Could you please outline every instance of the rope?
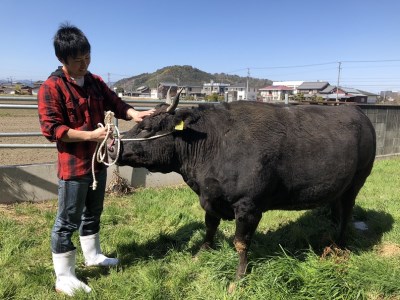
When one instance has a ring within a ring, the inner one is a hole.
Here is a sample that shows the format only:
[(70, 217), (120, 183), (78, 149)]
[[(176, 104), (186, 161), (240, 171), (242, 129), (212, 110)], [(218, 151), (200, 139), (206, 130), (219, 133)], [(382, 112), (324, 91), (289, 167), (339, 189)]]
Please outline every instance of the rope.
[(111, 162), (107, 162), (106, 159), (108, 157), (107, 150), (107, 140), (109, 135), (112, 131), (112, 127), (113, 123), (112, 121), (114, 117), (114, 113), (110, 111), (107, 111), (104, 121), (105, 126), (100, 123), (97, 123), (98, 127), (105, 127), (106, 125), (107, 133), (103, 141), (97, 143), (95, 151), (92, 158), (92, 172), (93, 180), (92, 189), (96, 191), (98, 181), (96, 180), (95, 171), (95, 160), (100, 163), (102, 163), (108, 166), (111, 166), (115, 164), (119, 156), (120, 148), (120, 135), (117, 126), (115, 126), (116, 136), (117, 134), (117, 154), (115, 160)]
[(173, 133), (173, 131), (172, 131), (170, 132), (169, 132), (162, 134), (157, 135), (145, 138), (119, 138), (119, 141), (141, 141), (155, 139), (161, 137), (166, 136)]

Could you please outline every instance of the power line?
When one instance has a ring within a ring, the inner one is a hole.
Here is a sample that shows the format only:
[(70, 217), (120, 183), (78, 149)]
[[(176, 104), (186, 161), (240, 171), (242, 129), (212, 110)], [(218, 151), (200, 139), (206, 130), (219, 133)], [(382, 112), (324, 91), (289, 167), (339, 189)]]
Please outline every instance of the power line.
[(400, 62), (400, 59), (391, 59), (387, 60), (344, 60), (327, 62), (308, 64), (299, 65), (279, 66), (258, 67), (253, 67), (241, 68), (233, 71), (227, 72), (226, 73), (228, 74), (240, 71), (245, 71), (249, 69), (257, 70), (268, 69), (281, 69), (294, 68), (315, 67), (313, 66), (329, 65), (341, 63), (366, 63), (387, 62)]
[(294, 68), (310, 67), (317, 66), (333, 64), (337, 64), (337, 62), (326, 62), (324, 63), (320, 63), (312, 64), (300, 65), (286, 66), (282, 66), (264, 67), (251, 67), (251, 69), (277, 69)]
[(354, 60), (340, 61), (343, 63), (367, 63), (384, 62), (400, 62), (400, 59), (391, 59), (387, 60)]

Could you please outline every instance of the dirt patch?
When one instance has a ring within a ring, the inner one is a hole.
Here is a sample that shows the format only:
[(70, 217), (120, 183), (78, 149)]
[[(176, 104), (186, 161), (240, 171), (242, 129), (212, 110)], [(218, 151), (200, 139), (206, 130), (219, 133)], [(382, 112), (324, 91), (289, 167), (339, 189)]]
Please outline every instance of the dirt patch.
[(383, 257), (387, 257), (400, 256), (400, 245), (396, 244), (387, 243), (380, 245), (377, 250), (380, 256), (381, 255)]
[(350, 256), (350, 251), (347, 249), (342, 249), (333, 243), (332, 245), (325, 247), (323, 252), (320, 258), (323, 259), (329, 259), (327, 258), (333, 259), (334, 262), (338, 264), (346, 262), (349, 258)]

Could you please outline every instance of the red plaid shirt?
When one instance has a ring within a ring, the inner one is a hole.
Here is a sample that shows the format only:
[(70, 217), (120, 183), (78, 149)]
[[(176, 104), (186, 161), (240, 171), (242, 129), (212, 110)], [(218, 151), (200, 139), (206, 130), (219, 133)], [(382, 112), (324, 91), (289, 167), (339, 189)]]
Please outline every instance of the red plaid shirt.
[[(101, 78), (88, 72), (85, 76), (84, 86), (80, 87), (72, 81), (70, 77), (59, 68), (43, 83), (38, 92), (38, 110), (42, 133), (49, 141), (57, 143), (58, 155), (58, 178), (65, 180), (76, 178), (91, 173), (92, 157), (96, 147), (96, 142), (73, 142), (67, 143), (60, 140), (64, 134), (71, 128), (76, 130), (89, 131), (96, 129), (98, 123), (104, 124), (105, 111), (112, 110), (117, 118), (126, 120), (126, 112), (131, 106), (122, 101), (113, 91), (111, 91)], [(97, 172), (106, 166), (96, 163), (95, 170)]]

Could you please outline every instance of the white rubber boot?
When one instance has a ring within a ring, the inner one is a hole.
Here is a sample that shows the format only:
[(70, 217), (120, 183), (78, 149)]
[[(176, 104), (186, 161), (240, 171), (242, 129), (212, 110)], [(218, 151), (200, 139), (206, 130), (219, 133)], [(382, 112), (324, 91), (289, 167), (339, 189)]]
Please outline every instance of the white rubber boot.
[(99, 233), (87, 236), (80, 236), (80, 241), (83, 253), (85, 258), (85, 262), (86, 266), (114, 266), (118, 264), (119, 260), (116, 258), (109, 258), (102, 254), (101, 247), (100, 249)]
[(52, 253), (54, 268), (56, 276), (56, 281), (55, 288), (57, 292), (64, 293), (72, 297), (76, 291), (82, 289), (87, 293), (91, 292), (91, 288), (87, 285), (81, 281), (77, 279), (75, 272), (76, 250), (73, 250), (68, 252), (58, 254)]

